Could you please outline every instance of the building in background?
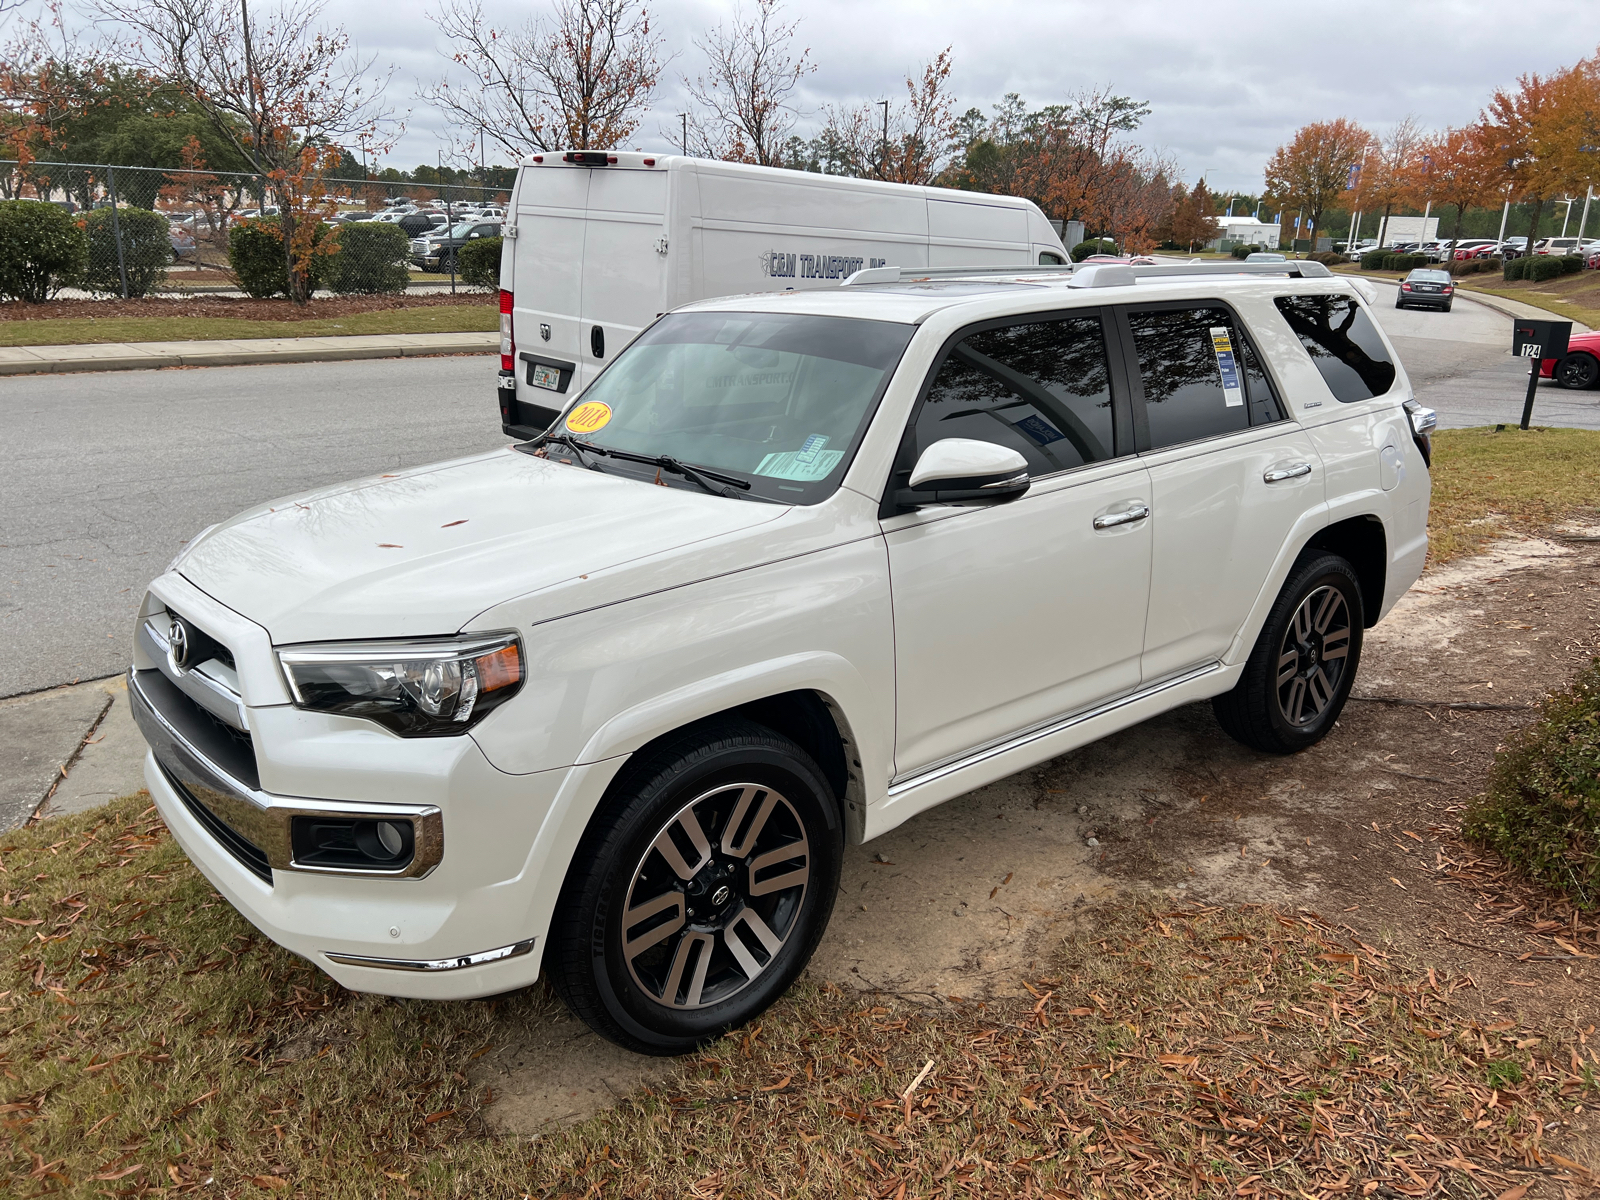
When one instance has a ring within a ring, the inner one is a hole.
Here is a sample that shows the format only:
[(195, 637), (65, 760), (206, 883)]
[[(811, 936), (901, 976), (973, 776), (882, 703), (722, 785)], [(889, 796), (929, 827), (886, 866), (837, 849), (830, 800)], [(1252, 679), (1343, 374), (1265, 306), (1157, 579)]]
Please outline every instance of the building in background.
[(1267, 250), (1277, 250), (1280, 244), (1281, 226), (1277, 223), (1265, 223), (1249, 216), (1225, 216), (1220, 215), (1210, 218), (1216, 223), (1217, 233), (1206, 244), (1208, 249), (1230, 252), (1236, 244), (1244, 244), (1261, 247)]

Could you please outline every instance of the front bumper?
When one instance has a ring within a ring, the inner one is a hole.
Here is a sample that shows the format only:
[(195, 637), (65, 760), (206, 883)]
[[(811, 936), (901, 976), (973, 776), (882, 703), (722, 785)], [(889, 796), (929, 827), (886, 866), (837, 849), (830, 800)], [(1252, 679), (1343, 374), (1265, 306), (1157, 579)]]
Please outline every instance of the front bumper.
[[(130, 708), (151, 746), (145, 769), (146, 783), (169, 829), (194, 864), (229, 902), (269, 938), (313, 962), (351, 990), (420, 998), (447, 999), (492, 995), (532, 983), (540, 970), (536, 947), (542, 932), (531, 901), (540, 876), (531, 847), (565, 771), (514, 777), (495, 770), (470, 739), (462, 739), (443, 777), (435, 776), (439, 803), (388, 804), (282, 796), (254, 787), (223, 767), (185, 735), (182, 719), (162, 711), (159, 673), (129, 672)], [(380, 819), (384, 814), (417, 822), (417, 854), (406, 870), (395, 872), (336, 872), (297, 864), (288, 830), (293, 816), (310, 814)], [(250, 709), (268, 729), (288, 714)], [(348, 781), (330, 779), (331, 790), (348, 792)]]

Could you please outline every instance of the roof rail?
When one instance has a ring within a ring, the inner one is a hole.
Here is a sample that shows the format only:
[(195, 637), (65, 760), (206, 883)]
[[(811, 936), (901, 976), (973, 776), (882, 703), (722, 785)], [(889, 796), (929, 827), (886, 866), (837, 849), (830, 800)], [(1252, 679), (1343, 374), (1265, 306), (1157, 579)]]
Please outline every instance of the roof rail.
[(1282, 262), (1186, 262), (1136, 266), (1122, 263), (1039, 265), (1009, 265), (925, 268), (885, 266), (859, 270), (843, 281), (841, 286), (858, 286), (926, 280), (1054, 275), (1069, 275), (1071, 286), (1093, 287), (1126, 286), (1147, 278), (1258, 275), (1298, 278), (1329, 278), (1333, 275), (1325, 264), (1309, 260), (1287, 260)]

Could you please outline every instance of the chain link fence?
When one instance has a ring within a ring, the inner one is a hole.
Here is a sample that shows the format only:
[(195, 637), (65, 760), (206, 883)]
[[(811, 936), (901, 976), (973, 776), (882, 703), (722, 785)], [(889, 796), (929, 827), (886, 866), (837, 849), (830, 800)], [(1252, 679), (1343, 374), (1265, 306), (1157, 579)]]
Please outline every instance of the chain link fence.
[[(52, 292), (59, 297), (135, 298), (158, 294), (237, 293), (250, 281), (241, 279), (230, 251), (230, 233), (243, 222), (277, 216), (274, 186), (264, 175), (196, 169), (167, 169), (101, 164), (0, 160), (0, 200), (34, 200), (54, 204), (69, 214), (82, 233), (82, 265), (54, 274)], [(347, 239), (360, 256), (377, 256), (372, 263), (345, 261), (338, 272), (322, 271), (327, 280), (354, 280), (354, 291), (399, 290), (402, 271), (406, 288), (456, 287), (453, 254), (431, 264), (416, 254), (415, 239), (443, 235), (464, 220), (502, 220), (510, 192), (504, 187), (459, 183), (415, 183), (382, 179), (328, 177), (323, 180), (334, 229), (372, 220), (397, 227), (405, 239), (366, 236)], [(382, 287), (362, 282), (382, 279)]]

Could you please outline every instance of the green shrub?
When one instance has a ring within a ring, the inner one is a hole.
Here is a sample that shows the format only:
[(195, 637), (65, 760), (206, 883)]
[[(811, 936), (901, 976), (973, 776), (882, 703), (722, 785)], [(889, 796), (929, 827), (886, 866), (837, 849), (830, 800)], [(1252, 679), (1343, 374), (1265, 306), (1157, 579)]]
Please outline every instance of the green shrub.
[(1453, 277), (1457, 277), (1479, 273), (1486, 268), (1485, 260), (1470, 259), (1452, 260), (1448, 263), (1447, 268)]
[(81, 277), (87, 258), (87, 239), (82, 228), (74, 218), (55, 204), (33, 200), (0, 201), (0, 297), (36, 303), (46, 301), (61, 288)]
[(1339, 264), (1344, 264), (1349, 261), (1344, 254), (1331, 251), (1315, 251), (1306, 255), (1307, 260), (1321, 263), (1330, 267)]
[(1560, 257), (1540, 255), (1529, 257), (1523, 277), (1532, 282), (1543, 282), (1557, 277), (1564, 273)]
[(1585, 908), (1600, 907), (1600, 658), (1583, 671), (1569, 689), (1549, 696), (1538, 720), (1500, 751), (1490, 772), (1487, 791), (1470, 806), (1463, 818), (1463, 832), (1472, 840), (1487, 847), (1532, 878), (1563, 893)]
[(1091, 239), (1079, 243), (1070, 250), (1071, 259), (1076, 263), (1093, 254), (1116, 254), (1116, 243), (1110, 239)]
[(1381, 269), (1391, 271), (1409, 271), (1414, 269), (1428, 267), (1434, 265), (1428, 256), (1417, 254), (1400, 254), (1388, 253), (1381, 261)]
[(337, 246), (336, 252), (327, 260), (325, 275), (328, 288), (338, 294), (404, 294), (410, 275), (408, 266), (409, 240), (397, 224), (377, 222), (355, 222), (338, 227), (334, 235)]
[(1392, 251), (1386, 248), (1377, 248), (1363, 253), (1359, 261), (1360, 266), (1362, 270), (1371, 270), (1382, 269), (1382, 264), (1385, 258), (1392, 256)]
[(1530, 260), (1524, 256), (1504, 262), (1503, 267), (1503, 281), (1514, 281), (1523, 279)]
[[(266, 217), (235, 223), (229, 231), (228, 248), (230, 266), (242, 290), (255, 299), (290, 294), (287, 265), (277, 217)], [(311, 287), (320, 287), (327, 269), (328, 257), (314, 254), (311, 265)], [(319, 223), (313, 244), (319, 244), (328, 235), (328, 226)]]
[[(83, 276), (83, 286), (92, 291), (120, 296), (122, 291), (122, 270), (126, 271), (127, 293), (130, 298), (143, 297), (166, 278), (167, 267), (173, 258), (168, 220), (160, 214), (142, 208), (124, 207), (117, 209), (113, 220), (113, 210), (108, 207), (90, 212), (83, 221), (88, 242), (88, 264)], [(122, 266), (119, 270), (117, 232), (121, 240)]]
[(1572, 254), (1559, 257), (1557, 261), (1561, 264), (1562, 274), (1579, 274), (1584, 268), (1584, 259), (1581, 255)]
[(1505, 260), (1498, 256), (1485, 259), (1476, 260), (1479, 264), (1479, 270), (1486, 272), (1497, 272), (1502, 270), (1505, 264)]
[(503, 238), (495, 237), (468, 243), (458, 253), (458, 268), (460, 279), (468, 285), (497, 290), (499, 283)]

